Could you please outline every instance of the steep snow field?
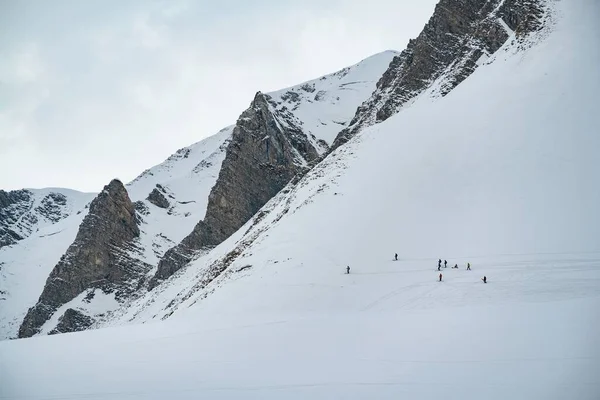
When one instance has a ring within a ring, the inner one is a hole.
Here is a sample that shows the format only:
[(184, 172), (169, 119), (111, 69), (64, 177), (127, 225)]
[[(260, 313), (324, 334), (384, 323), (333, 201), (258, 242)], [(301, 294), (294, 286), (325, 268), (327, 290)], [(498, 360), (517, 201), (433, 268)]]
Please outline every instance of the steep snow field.
[[(434, 100), (425, 95), (387, 122), (373, 126), (336, 151), (295, 186), (291, 186), (265, 206), (263, 219), (250, 222), (232, 237), (124, 311), (112, 323), (148, 322), (73, 334), (0, 342), (0, 398), (193, 399), (409, 398), (414, 399), (600, 399), (600, 212), (600, 170), (596, 159), (600, 147), (598, 101), (600, 90), (599, 2), (592, 0), (555, 2), (555, 24), (550, 35), (530, 49), (519, 52), (509, 43), (445, 98)], [(243, 253), (222, 275), (203, 288), (195, 286), (220, 258), (236, 247)], [(439, 283), (436, 263), (439, 257), (450, 261)], [(351, 275), (343, 274), (346, 264), (351, 266)], [(466, 261), (472, 263), (473, 271), (465, 271)], [(397, 251), (400, 261), (391, 261)]]
[[(186, 235), (190, 233), (197, 222), (205, 216), (208, 200), (208, 195), (217, 180), (221, 165), (225, 157), (225, 152), (233, 131), (233, 125), (223, 129), (216, 134), (185, 148), (181, 149), (162, 163), (144, 172), (133, 181), (127, 185), (127, 190), (132, 201), (143, 201), (148, 208), (149, 214), (141, 217), (144, 222), (140, 227), (141, 232), (140, 243), (145, 252), (144, 261), (155, 266), (167, 250), (181, 241)], [(161, 185), (165, 192), (165, 197), (169, 202), (169, 208), (160, 208), (146, 200), (151, 191), (155, 188), (157, 184)]]
[(354, 115), (358, 106), (369, 97), (376, 87), (377, 82), (398, 52), (389, 50), (369, 57), (354, 65), (328, 75), (288, 88), (268, 93), (278, 105), (275, 110), (280, 110), (284, 107), (292, 112), (296, 117), (302, 121), (302, 128), (307, 135), (314, 135), (317, 140), (324, 140), (329, 146), (341, 130), (347, 126)]

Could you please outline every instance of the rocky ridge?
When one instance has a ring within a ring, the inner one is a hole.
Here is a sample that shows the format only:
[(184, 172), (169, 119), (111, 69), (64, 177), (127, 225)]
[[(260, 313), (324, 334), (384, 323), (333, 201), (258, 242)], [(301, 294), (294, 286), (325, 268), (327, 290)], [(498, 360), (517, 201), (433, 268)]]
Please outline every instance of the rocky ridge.
[(349, 126), (339, 133), (332, 147), (336, 148), (347, 141), (365, 127), (383, 121), (400, 111), (402, 107), (436, 83), (437, 87), (433, 96), (445, 96), (471, 74), (475, 71), (482, 59), (493, 54), (511, 37), (519, 40), (542, 27), (545, 10), (545, 0), (441, 0), (436, 7), (434, 13), (418, 37), (409, 41), (407, 48), (393, 59), (387, 71), (382, 75), (372, 96), (359, 107)]
[(304, 133), (297, 118), (288, 110), (275, 111), (276, 104), (269, 95), (258, 92), (249, 108), (241, 114), (235, 127), (217, 182), (210, 192), (206, 216), (180, 244), (168, 251), (158, 265), (158, 269), (150, 284), (151, 289), (170, 276), (190, 261), (198, 251), (220, 244), (244, 224), (268, 201), (274, 196), (296, 175), (307, 171), (309, 163), (319, 158), (319, 153), (309, 138)]
[[(38, 333), (44, 324), (60, 307), (90, 288), (98, 288), (107, 293), (114, 293), (115, 299), (126, 298), (136, 290), (131, 284), (145, 274), (148, 267), (132, 256), (136, 249), (135, 240), (140, 233), (134, 207), (122, 183), (113, 179), (90, 204), (89, 212), (82, 222), (75, 240), (49, 275), (37, 304), (28, 311), (19, 330), (19, 337), (29, 337)], [(74, 318), (71, 312), (61, 319), (61, 331), (68, 331), (67, 321), (70, 319), (80, 324), (82, 318)]]

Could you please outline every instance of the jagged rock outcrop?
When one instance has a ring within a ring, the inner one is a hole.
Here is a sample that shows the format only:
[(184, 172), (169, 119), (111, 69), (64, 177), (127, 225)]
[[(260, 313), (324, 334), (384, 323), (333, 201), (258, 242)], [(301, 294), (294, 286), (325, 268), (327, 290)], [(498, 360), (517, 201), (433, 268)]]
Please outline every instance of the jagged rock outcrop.
[(5, 191), (0, 189), (0, 248), (13, 244), (24, 238), (17, 226), (20, 218), (30, 210), (33, 204), (33, 194), (27, 190)]
[(54, 223), (59, 221), (69, 215), (65, 210), (67, 204), (67, 200), (66, 196), (60, 193), (48, 193), (42, 200), (39, 206), (35, 208), (35, 211), (45, 218)]
[(237, 122), (222, 165), (217, 182), (210, 192), (206, 216), (180, 244), (166, 252), (150, 285), (151, 289), (174, 273), (191, 260), (198, 250), (217, 245), (226, 239), (251, 218), (259, 209), (285, 186), (295, 175), (306, 171), (310, 162), (318, 158), (319, 154), (300, 127), (301, 123), (287, 110), (274, 111), (277, 104), (273, 104), (269, 96), (259, 92), (248, 109), (242, 113)]
[(371, 97), (359, 107), (349, 127), (340, 132), (333, 144), (332, 150), (346, 142), (365, 127), (385, 120), (399, 111), (402, 106), (431, 86), (434, 81), (443, 78), (439, 84), (438, 95), (445, 96), (472, 73), (478, 66), (477, 62), (482, 56), (494, 54), (508, 39), (513, 30), (518, 38), (541, 27), (545, 0), (441, 0), (436, 6), (434, 14), (416, 39), (410, 40), (406, 49), (393, 59), (389, 67), (377, 84), (377, 88)]
[(69, 308), (65, 312), (60, 318), (57, 325), (54, 329), (49, 332), (50, 335), (55, 334), (73, 332), (81, 331), (86, 329), (90, 327), (93, 323), (93, 319), (79, 311)]
[(157, 206), (157, 207), (167, 209), (171, 205), (163, 193), (165, 192), (163, 187), (161, 185), (157, 184), (155, 188), (151, 192), (148, 196), (147, 199), (149, 202)]
[(0, 189), (0, 248), (14, 244), (24, 239), (39, 228), (39, 223), (54, 224), (69, 216), (69, 211), (67, 206), (68, 200), (64, 194), (56, 192), (47, 193), (39, 202), (40, 194), (38, 190), (35, 194), (32, 190), (20, 190), (7, 192)]
[[(140, 264), (128, 253), (133, 247), (133, 241), (140, 233), (134, 207), (123, 184), (117, 180), (112, 180), (90, 204), (89, 211), (80, 226), (76, 238), (50, 274), (37, 304), (28, 311), (19, 330), (19, 337), (29, 337), (35, 335), (60, 306), (67, 303), (89, 288), (99, 288), (107, 292), (115, 292), (116, 297), (126, 295), (133, 289), (128, 288), (128, 283), (140, 275)], [(63, 316), (61, 331), (74, 330), (67, 326), (69, 321), (82, 320), (71, 315)]]

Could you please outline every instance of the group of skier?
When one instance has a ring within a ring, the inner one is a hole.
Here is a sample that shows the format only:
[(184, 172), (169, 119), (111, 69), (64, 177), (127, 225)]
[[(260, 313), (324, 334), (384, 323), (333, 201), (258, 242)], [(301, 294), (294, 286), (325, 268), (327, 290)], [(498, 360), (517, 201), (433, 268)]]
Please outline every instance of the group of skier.
[[(437, 270), (440, 271), (441, 271), (442, 265), (442, 261), (440, 258), (438, 261), (438, 266)], [(471, 266), (470, 263), (467, 263), (467, 265), (466, 270), (469, 271), (471, 270)], [(441, 282), (443, 278), (443, 276), (441, 272), (439, 275), (439, 282)], [(487, 278), (485, 275), (482, 279), (483, 283), (487, 283)], [(458, 264), (456, 264), (452, 267), (450, 268), (454, 269), (459, 269)], [(444, 260), (444, 268), (447, 268), (447, 260)]]
[[(442, 261), (440, 258), (438, 261), (438, 266), (437, 271), (441, 271), (442, 265)], [(487, 277), (483, 275), (482, 281), (487, 284)], [(346, 274), (350, 274), (350, 268), (348, 265), (346, 268)], [(466, 270), (470, 271), (471, 267), (470, 263), (467, 263), (467, 265)], [(450, 268), (454, 269), (459, 269), (458, 264), (456, 264)], [(443, 278), (442, 272), (439, 275), (439, 282), (441, 282)], [(394, 258), (395, 261), (399, 260), (398, 259), (398, 255), (399, 254), (395, 253)], [(448, 264), (447, 260), (444, 260), (444, 268), (447, 268), (447, 264)]]

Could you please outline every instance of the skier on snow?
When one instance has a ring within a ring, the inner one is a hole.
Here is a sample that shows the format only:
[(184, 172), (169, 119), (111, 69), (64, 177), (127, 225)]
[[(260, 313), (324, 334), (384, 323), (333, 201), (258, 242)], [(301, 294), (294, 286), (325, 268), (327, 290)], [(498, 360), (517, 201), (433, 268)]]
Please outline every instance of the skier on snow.
[(444, 268), (447, 268), (447, 260), (444, 260)]
[(442, 280), (442, 275), (440, 272), (439, 277), (439, 282), (443, 281)]
[(348, 265), (346, 269), (347, 272), (345, 273), (349, 274), (350, 272), (350, 268)]
[(396, 252), (395, 257), (396, 262), (398, 259), (398, 255)]
[(468, 263), (467, 266), (467, 270), (471, 270), (470, 263)]
[(441, 269), (441, 259), (439, 259), (438, 262), (438, 271), (440, 267)]
[(485, 275), (482, 279), (483, 282), (486, 283), (487, 283), (487, 279)]

